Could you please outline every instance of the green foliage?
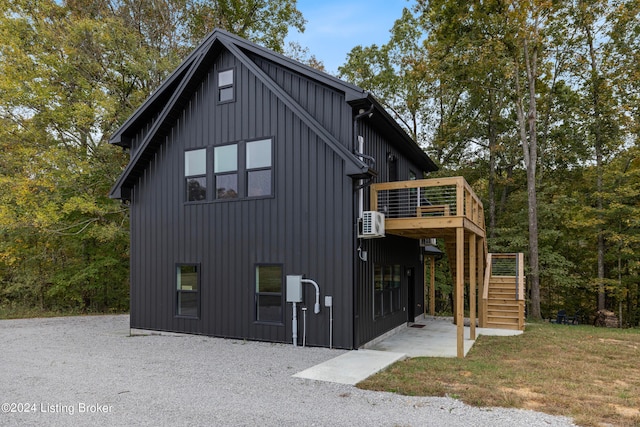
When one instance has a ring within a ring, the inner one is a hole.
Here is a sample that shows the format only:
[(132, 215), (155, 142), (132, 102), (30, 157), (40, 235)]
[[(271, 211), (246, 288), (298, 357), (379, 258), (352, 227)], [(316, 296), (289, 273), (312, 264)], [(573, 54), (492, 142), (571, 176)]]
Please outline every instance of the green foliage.
[(156, 88), (205, 35), (218, 26), (281, 51), (289, 26), (304, 30), (304, 21), (293, 0), (265, 1), (258, 0), (205, 2), (200, 0), (110, 1), (0, 0), (0, 152), (0, 253), (0, 307), (10, 307), (9, 312), (58, 311), (120, 311), (128, 309), (128, 210), (108, 197), (108, 192), (128, 160), (124, 151), (108, 145), (108, 137)]
[[(388, 44), (353, 48), (340, 74), (382, 98), (382, 102), (399, 112), (407, 131), (417, 137), (443, 169), (433, 176), (463, 175), (483, 199), (490, 252), (523, 252), (530, 257), (529, 210), (532, 204), (527, 188), (527, 161), (522, 149), (535, 137), (538, 143), (536, 148), (538, 170), (535, 176), (541, 315), (553, 318), (558, 309), (578, 310), (591, 314), (598, 308), (598, 294), (604, 290), (607, 309), (622, 312), (625, 324), (638, 325), (640, 317), (639, 295), (640, 274), (638, 261), (640, 221), (639, 165), (640, 103), (639, 95), (640, 1), (522, 2), (506, 7), (502, 1), (485, 1), (418, 0), (412, 12), (405, 10), (392, 29)], [(423, 82), (417, 128), (423, 132), (414, 132), (408, 112), (411, 98), (400, 89), (414, 78)], [(526, 113), (533, 114), (524, 127), (524, 141), (517, 121), (527, 120)], [(525, 68), (527, 58), (537, 64), (537, 70)], [(534, 96), (536, 110), (525, 110)], [(518, 118), (518, 98), (525, 117)], [(443, 277), (440, 286), (446, 291), (449, 282)], [(405, 63), (421, 73), (411, 75)], [(603, 268), (598, 269), (600, 251)]]
[(391, 31), (391, 39), (387, 44), (380, 46), (374, 45), (366, 47), (356, 46), (348, 55), (347, 63), (338, 69), (340, 76), (365, 88), (381, 99), (386, 108), (390, 110), (411, 136), (420, 143), (428, 139), (430, 119), (429, 112), (429, 99), (432, 95), (433, 86), (428, 77), (421, 42), (423, 37), (416, 19), (406, 7), (400, 19), (396, 21)]

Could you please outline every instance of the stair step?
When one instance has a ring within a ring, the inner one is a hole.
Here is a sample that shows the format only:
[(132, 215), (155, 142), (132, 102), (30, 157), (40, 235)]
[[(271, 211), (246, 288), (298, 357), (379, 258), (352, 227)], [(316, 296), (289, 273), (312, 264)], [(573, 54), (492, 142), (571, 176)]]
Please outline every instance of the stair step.
[(489, 308), (486, 314), (490, 317), (496, 316), (500, 316), (512, 318), (518, 318), (519, 316), (519, 311), (517, 310), (509, 310), (493, 309)]
[(513, 286), (503, 286), (505, 287), (498, 286), (494, 286), (490, 284), (489, 286), (491, 290), (491, 291), (504, 292), (511, 292), (515, 294), (515, 287)]
[(519, 316), (515, 315), (508, 314), (502, 313), (487, 313), (487, 318), (490, 322), (493, 319), (497, 320), (512, 321), (512, 320), (517, 322)]
[(507, 294), (501, 293), (497, 293), (489, 292), (488, 295), (488, 299), (490, 299), (498, 301), (513, 302), (517, 302), (519, 301), (516, 297), (514, 293), (510, 292)]
[(513, 324), (498, 322), (487, 322), (486, 326), (487, 328), (502, 329), (516, 330), (520, 330), (520, 329), (517, 324)]
[(493, 276), (489, 279), (490, 283), (492, 283), (498, 285), (508, 285), (515, 286), (516, 282), (515, 277), (499, 277)]
[(513, 301), (507, 301), (492, 299), (487, 300), (487, 306), (492, 306), (498, 308), (510, 308), (508, 309), (514, 308), (516, 309), (521, 305), (517, 303), (519, 302)]
[(495, 299), (489, 298), (487, 301), (487, 305), (498, 307), (513, 308), (517, 308), (521, 306), (522, 305), (519, 301), (511, 300)]

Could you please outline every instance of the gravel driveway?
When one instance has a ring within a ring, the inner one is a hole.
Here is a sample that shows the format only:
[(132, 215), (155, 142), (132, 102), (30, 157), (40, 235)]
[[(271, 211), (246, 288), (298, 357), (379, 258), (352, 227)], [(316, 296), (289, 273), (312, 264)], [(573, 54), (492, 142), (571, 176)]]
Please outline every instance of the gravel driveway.
[(195, 336), (148, 336), (128, 337), (128, 315), (119, 315), (0, 321), (0, 425), (66, 426), (70, 425), (239, 426), (495, 426), (572, 426), (571, 420), (530, 411), (493, 408), (473, 408), (451, 398), (413, 397), (360, 390), (352, 386), (294, 378), (293, 374), (342, 354), (344, 351), (276, 344)]

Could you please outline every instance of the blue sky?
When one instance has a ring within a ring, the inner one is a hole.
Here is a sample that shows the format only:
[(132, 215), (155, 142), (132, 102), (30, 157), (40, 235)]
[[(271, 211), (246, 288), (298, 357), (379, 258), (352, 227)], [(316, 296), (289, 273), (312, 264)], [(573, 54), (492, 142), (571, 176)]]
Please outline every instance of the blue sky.
[(305, 33), (291, 32), (287, 40), (296, 41), (303, 47), (308, 48), (310, 53), (323, 62), (327, 71), (332, 74), (337, 74), (337, 68), (346, 62), (347, 53), (354, 47), (358, 45), (368, 46), (372, 44), (380, 45), (386, 43), (390, 36), (389, 30), (400, 16), (404, 7), (411, 7), (415, 2), (410, 0), (297, 0), (297, 7), (307, 21)]

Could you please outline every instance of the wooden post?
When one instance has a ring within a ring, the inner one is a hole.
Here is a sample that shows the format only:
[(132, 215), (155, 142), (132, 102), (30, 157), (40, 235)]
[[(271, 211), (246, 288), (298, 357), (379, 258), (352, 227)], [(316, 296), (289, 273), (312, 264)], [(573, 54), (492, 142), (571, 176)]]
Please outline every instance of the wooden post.
[(457, 358), (464, 358), (464, 260), (464, 229), (460, 227), (456, 229), (456, 295), (456, 299), (455, 303), (456, 307), (456, 312), (455, 314), (457, 330)]
[(377, 211), (378, 209), (378, 193), (377, 189), (372, 186), (370, 188), (370, 201), (369, 203), (371, 212), (372, 211)]
[(435, 256), (431, 256), (430, 259), (430, 300), (429, 310), (431, 316), (435, 316)]
[(464, 203), (465, 199), (464, 194), (464, 182), (461, 178), (456, 181), (456, 216), (464, 216)]
[(477, 270), (476, 266), (477, 252), (478, 250), (476, 242), (476, 235), (472, 233), (469, 236), (469, 284), (470, 288), (469, 292), (470, 318), (470, 340), (476, 340), (476, 302)]
[(427, 304), (429, 301), (428, 295), (427, 280), (427, 260), (426, 256), (424, 257), (423, 258), (423, 318), (426, 318), (427, 312)]
[(484, 293), (484, 267), (485, 263), (484, 256), (485, 247), (483, 238), (477, 238), (477, 252), (478, 256), (476, 262), (477, 262), (478, 276), (478, 312), (479, 324), (482, 328), (486, 322), (485, 314), (485, 310), (483, 297)]

